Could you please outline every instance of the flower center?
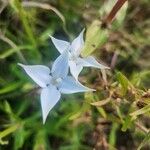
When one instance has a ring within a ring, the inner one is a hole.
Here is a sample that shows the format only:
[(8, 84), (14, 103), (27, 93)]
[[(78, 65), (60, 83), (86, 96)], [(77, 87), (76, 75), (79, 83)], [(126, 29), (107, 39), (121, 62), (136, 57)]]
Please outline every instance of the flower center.
[(57, 79), (53, 78), (52, 77), (51, 84), (55, 85), (55, 86), (59, 84), (62, 80), (61, 78), (55, 78)]
[(72, 52), (70, 53), (69, 51), (69, 60), (72, 61), (76, 61), (77, 60), (77, 56)]

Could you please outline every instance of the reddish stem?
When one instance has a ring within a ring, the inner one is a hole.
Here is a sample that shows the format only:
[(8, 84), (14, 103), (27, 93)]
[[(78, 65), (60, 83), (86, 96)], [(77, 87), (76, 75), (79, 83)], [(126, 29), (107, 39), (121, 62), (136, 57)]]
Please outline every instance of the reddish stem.
[(111, 11), (103, 22), (102, 26), (106, 26), (112, 22), (117, 13), (127, 0), (118, 0), (114, 6)]

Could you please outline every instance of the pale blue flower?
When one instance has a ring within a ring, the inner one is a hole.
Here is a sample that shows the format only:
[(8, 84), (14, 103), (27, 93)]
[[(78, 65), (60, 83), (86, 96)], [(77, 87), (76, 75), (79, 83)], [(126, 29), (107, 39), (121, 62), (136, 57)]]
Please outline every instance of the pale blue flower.
[(73, 77), (77, 80), (80, 72), (82, 71), (83, 67), (92, 67), (102, 69), (107, 69), (110, 67), (107, 67), (99, 63), (98, 62), (93, 56), (89, 56), (85, 58), (80, 57), (81, 51), (84, 45), (83, 35), (84, 31), (83, 29), (82, 31), (77, 38), (76, 38), (71, 42), (73, 43), (69, 43), (69, 42), (57, 39), (51, 36), (50, 36), (52, 40), (53, 43), (60, 53), (61, 53), (66, 50), (70, 51), (69, 52), (69, 61), (70, 71)]
[(67, 76), (68, 72), (68, 53), (69, 52), (65, 51), (54, 61), (51, 71), (48, 67), (41, 65), (24, 65), (19, 63), (19, 64), (26, 72), (41, 88), (41, 105), (42, 109), (43, 123), (45, 123), (47, 116), (50, 111), (60, 99), (62, 93), (67, 94), (75, 93), (80, 92), (95, 91), (92, 89), (88, 88), (84, 86), (73, 78), (74, 77)]

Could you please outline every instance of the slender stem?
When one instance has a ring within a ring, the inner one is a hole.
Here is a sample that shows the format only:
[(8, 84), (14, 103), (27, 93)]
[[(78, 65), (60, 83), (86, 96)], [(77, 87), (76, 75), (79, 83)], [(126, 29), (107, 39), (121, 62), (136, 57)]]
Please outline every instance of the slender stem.
[(106, 20), (105, 18), (102, 24), (103, 27), (107, 27), (107, 25), (109, 25), (113, 20), (117, 13), (121, 8), (127, 0), (118, 0), (110, 12), (106, 18)]

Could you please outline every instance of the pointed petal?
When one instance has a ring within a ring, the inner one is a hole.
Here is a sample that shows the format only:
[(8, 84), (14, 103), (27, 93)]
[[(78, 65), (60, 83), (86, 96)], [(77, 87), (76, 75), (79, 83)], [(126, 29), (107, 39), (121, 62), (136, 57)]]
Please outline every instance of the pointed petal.
[(109, 67), (105, 66), (104, 65), (99, 63), (94, 57), (90, 56), (86, 58), (80, 58), (79, 63), (81, 63), (83, 66), (88, 67), (92, 67), (102, 69), (109, 69)]
[(78, 80), (78, 77), (83, 68), (83, 66), (79, 64), (78, 66), (75, 61), (69, 61), (70, 71), (73, 77), (77, 80)]
[(57, 90), (55, 86), (49, 85), (51, 86), (42, 89), (41, 94), (41, 105), (42, 109), (43, 123), (44, 124), (48, 115), (50, 111), (55, 105), (59, 100), (61, 95), (59, 91)]
[(82, 49), (84, 45), (83, 35), (85, 30), (86, 29), (83, 29), (77, 38), (74, 39), (71, 45), (71, 48), (75, 55), (76, 54), (78, 56), (79, 56)]
[(25, 65), (18, 63), (18, 65), (22, 67), (31, 78), (41, 87), (46, 87), (46, 85), (50, 83), (51, 77), (49, 74), (50, 74), (50, 69), (48, 67), (41, 65)]
[(76, 81), (73, 77), (67, 76), (61, 83), (59, 87), (59, 91), (62, 93), (66, 94), (70, 94), (74, 93), (83, 92), (96, 91), (93, 89), (91, 89), (82, 85), (80, 82)]
[(51, 70), (53, 77), (59, 78), (63, 78), (67, 76), (68, 72), (69, 65), (68, 64), (68, 51), (64, 51), (55, 61), (53, 64), (52, 68), (52, 72)]
[(59, 52), (61, 53), (66, 50), (66, 49), (70, 47), (70, 43), (69, 42), (57, 39), (51, 36), (50, 36), (53, 43)]

